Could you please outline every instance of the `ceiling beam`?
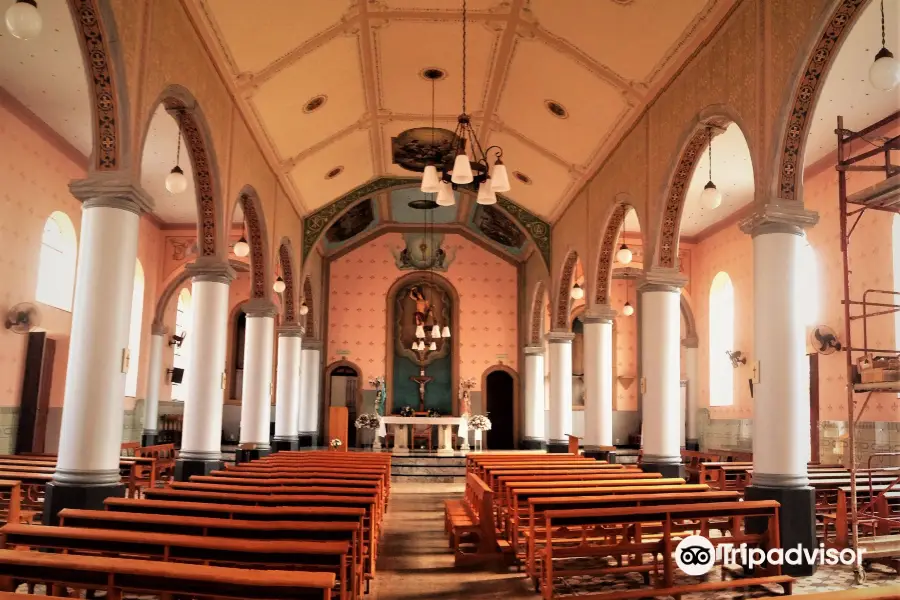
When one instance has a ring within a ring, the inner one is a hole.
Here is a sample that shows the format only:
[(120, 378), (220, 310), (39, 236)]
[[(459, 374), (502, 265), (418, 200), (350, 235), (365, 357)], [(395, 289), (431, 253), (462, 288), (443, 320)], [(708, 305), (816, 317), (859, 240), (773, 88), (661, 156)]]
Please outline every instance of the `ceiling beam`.
[(480, 137), (486, 141), (489, 134), (488, 126), (496, 111), (499, 101), (500, 94), (509, 69), (520, 15), (526, 0), (513, 0), (496, 56), (488, 81), (490, 86), (487, 94), (483, 110), (484, 118), (479, 131)]
[(368, 2), (360, 1), (360, 33), (359, 38), (362, 75), (366, 99), (366, 104), (371, 125), (369, 129), (373, 171), (377, 174), (383, 173), (385, 169), (385, 162), (382, 129), (378, 124), (379, 114), (377, 87), (375, 79), (375, 67), (372, 52), (372, 33), (369, 21)]

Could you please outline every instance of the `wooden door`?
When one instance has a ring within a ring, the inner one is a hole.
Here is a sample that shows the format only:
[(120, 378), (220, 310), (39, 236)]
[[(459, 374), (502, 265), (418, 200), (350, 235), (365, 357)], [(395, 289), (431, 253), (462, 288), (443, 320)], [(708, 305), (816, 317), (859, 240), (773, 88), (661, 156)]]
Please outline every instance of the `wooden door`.
[(15, 453), (44, 453), (47, 420), (50, 400), (50, 392), (55, 352), (55, 340), (46, 337), (46, 332), (29, 332), (21, 396), (20, 411), (15, 449)]

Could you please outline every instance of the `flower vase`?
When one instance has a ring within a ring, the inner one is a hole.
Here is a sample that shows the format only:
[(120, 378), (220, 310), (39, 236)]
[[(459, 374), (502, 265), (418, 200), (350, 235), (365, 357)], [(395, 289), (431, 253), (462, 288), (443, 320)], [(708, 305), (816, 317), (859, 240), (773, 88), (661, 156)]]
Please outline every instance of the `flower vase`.
[(483, 446), (482, 441), (483, 431), (480, 429), (474, 429), (474, 451), (481, 451)]

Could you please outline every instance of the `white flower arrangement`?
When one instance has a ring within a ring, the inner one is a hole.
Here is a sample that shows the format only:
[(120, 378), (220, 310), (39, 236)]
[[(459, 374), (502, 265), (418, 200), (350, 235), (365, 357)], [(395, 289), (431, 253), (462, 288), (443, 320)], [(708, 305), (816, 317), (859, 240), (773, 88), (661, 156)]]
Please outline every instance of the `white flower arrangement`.
[(339, 438), (335, 438), (331, 440), (330, 444), (331, 448), (335, 449), (341, 446), (342, 446), (342, 442)]
[(369, 429), (374, 430), (379, 428), (380, 424), (380, 417), (374, 413), (365, 413), (360, 415), (359, 415), (355, 421), (355, 427), (358, 429)]
[(486, 415), (474, 415), (468, 419), (468, 426), (470, 429), (479, 430), (483, 431), (490, 430), (492, 426), (491, 422)]

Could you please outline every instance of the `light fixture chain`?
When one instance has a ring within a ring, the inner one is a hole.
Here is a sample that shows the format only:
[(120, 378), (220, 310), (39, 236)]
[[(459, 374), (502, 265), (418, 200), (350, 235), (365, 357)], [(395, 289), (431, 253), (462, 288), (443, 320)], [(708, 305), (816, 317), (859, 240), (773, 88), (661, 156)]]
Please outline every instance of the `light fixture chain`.
[(462, 110), (463, 114), (466, 114), (466, 103), (467, 59), (467, 1), (463, 0), (463, 42), (462, 65)]
[(708, 138), (708, 153), (709, 165), (708, 169), (709, 175), (709, 181), (712, 182), (712, 128), (707, 126)]
[(881, 34), (882, 48), (886, 48), (885, 25), (884, 2), (884, 0), (881, 0), (880, 8), (881, 24)]
[(178, 126), (177, 148), (176, 153), (176, 166), (180, 166), (180, 155), (181, 139), (182, 135), (181, 134), (183, 115), (183, 111), (179, 111)]

